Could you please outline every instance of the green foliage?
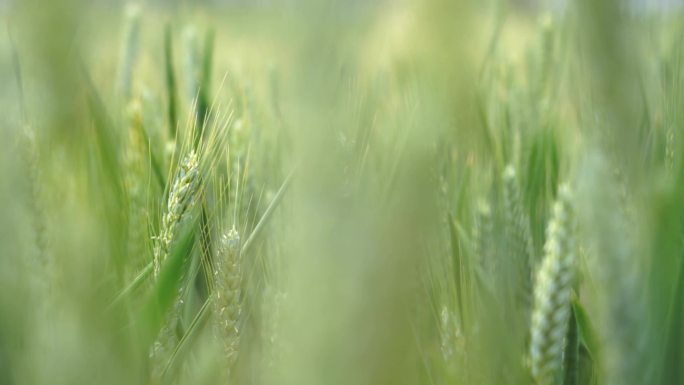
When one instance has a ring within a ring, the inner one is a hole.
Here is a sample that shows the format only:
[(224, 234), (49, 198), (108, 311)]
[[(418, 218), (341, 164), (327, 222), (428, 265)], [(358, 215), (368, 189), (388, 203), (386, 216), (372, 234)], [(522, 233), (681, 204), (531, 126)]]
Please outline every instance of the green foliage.
[(236, 384), (627, 385), (684, 383), (684, 214), (684, 148), (682, 10), (640, 11), (616, 1), (576, 1), (561, 7), (520, 7), (517, 2), (428, 0), (421, 2), (270, 2), (266, 5), (133, 4), (123, 7), (72, 1), (25, 0), (0, 8), (7, 25), (0, 35), (0, 102), (5, 108), (0, 120), (0, 324), (0, 384)]

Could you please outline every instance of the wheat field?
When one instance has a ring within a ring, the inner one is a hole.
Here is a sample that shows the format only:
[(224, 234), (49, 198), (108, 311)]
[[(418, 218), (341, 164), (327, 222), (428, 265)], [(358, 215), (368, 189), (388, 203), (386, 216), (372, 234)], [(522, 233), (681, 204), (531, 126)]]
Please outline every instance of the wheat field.
[(279, 1), (158, 1), (0, 0), (0, 271), (0, 384), (21, 384), (488, 385), (684, 385), (684, 252), (684, 8), (677, 2), (600, 0), (536, 1), (475, 0)]

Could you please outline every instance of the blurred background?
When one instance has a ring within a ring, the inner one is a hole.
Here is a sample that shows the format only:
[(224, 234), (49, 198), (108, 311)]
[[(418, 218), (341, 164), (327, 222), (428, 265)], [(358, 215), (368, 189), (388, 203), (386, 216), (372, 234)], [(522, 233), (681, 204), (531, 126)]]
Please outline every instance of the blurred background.
[[(684, 322), (684, 160), (682, 58), (684, 1), (678, 0), (379, 0), (375, 1), (251, 0), (160, 1), (0, 0), (0, 365), (0, 384), (474, 384), (683, 384)], [(560, 185), (569, 186), (571, 199), (558, 195)]]

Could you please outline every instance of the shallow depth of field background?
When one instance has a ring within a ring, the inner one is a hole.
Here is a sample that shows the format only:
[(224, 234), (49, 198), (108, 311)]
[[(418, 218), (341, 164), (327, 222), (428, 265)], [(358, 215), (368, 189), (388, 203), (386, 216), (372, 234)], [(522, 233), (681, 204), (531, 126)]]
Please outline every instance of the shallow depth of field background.
[[(162, 1), (0, 0), (0, 384), (459, 384), (536, 384), (684, 385), (684, 7), (677, 1), (568, 0), (564, 1), (444, 0), (328, 1)], [(543, 261), (573, 256), (566, 274), (544, 286), (538, 277)], [(198, 155), (197, 177), (181, 191), (189, 155)], [(568, 186), (567, 212), (553, 208), (561, 186)], [(534, 339), (540, 320), (556, 326)], [(534, 356), (535, 349), (563, 351), (560, 356)], [(540, 308), (545, 295), (553, 299), (552, 311)]]

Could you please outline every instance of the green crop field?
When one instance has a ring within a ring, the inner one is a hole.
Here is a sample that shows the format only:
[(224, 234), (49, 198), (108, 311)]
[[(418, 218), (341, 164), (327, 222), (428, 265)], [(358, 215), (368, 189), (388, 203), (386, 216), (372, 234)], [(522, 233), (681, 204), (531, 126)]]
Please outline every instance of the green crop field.
[(684, 6), (646, 6), (648, 1), (588, 0), (546, 1), (465, 0), (289, 1), (170, 1), (0, 0), (0, 385), (21, 384), (469, 385), (684, 385), (684, 78)]

